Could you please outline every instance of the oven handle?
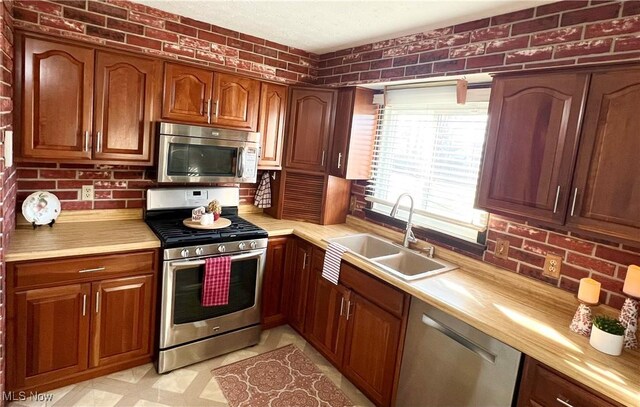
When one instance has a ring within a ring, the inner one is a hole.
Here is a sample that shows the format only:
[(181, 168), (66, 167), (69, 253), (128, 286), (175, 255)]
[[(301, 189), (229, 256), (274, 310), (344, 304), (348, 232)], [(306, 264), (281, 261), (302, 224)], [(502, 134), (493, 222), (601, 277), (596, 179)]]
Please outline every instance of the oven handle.
[[(171, 266), (175, 268), (180, 268), (192, 266), (197, 265), (205, 265), (205, 259), (199, 259), (197, 260), (189, 260), (185, 261), (171, 262)], [(236, 255), (230, 256), (232, 262), (234, 261), (246, 259), (256, 257), (262, 254), (265, 250), (261, 250), (257, 251), (253, 251)], [(221, 257), (219, 256), (206, 256), (209, 257)]]

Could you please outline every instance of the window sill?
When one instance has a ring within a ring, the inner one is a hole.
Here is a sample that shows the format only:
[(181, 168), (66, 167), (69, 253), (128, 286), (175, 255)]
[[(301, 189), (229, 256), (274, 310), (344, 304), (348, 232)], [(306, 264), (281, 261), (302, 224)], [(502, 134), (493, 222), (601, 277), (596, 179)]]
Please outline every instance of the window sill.
[[(482, 258), (483, 254), (486, 249), (486, 245), (467, 241), (441, 232), (415, 225), (412, 228), (416, 238), (438, 245), (440, 245), (452, 250), (478, 259)], [(365, 219), (378, 223), (404, 230), (406, 227), (406, 222), (372, 210), (364, 207)]]

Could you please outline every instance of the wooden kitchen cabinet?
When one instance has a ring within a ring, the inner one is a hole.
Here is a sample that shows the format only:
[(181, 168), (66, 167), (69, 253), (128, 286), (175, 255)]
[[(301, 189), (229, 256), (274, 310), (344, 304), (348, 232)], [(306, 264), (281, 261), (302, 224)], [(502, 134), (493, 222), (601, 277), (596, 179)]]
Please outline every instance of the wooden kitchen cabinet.
[(258, 165), (258, 169), (271, 170), (280, 170), (282, 167), (282, 157), (284, 140), (285, 117), (287, 102), (287, 87), (283, 85), (279, 85), (268, 83), (262, 83), (261, 89), (259, 121), (258, 130), (261, 134), (262, 140), (262, 147), (261, 156)]
[(328, 164), (329, 171), (331, 175), (348, 179), (369, 179), (375, 138), (377, 118), (376, 113), (376, 107), (373, 103), (374, 90), (355, 87), (339, 88), (337, 97), (335, 125), (332, 140), (331, 157)]
[(66, 43), (27, 37), (18, 37), (16, 44), (16, 71), (20, 76), (17, 81), (19, 102), (15, 104), (20, 118), (21, 137), (15, 140), (21, 145), (20, 155), (29, 158), (55, 158), (59, 160), (91, 160), (91, 145), (92, 124), (94, 71), (94, 50)]
[(640, 68), (593, 73), (591, 80), (589, 94), (585, 110), (580, 145), (571, 194), (572, 202), (568, 211), (567, 226), (581, 230), (637, 242), (640, 238), (640, 182), (637, 156), (640, 151), (640, 116), (637, 109), (640, 104)]
[(7, 355), (10, 359), (7, 378), (10, 389), (33, 388), (56, 380), (61, 377), (72, 375), (87, 369), (88, 364), (90, 284), (73, 284), (56, 287), (25, 290), (15, 294), (13, 300), (15, 311), (19, 318), (15, 318), (13, 336), (15, 340), (9, 342)]
[(322, 276), (325, 251), (314, 247), (313, 251), (311, 271), (309, 283), (305, 328), (306, 338), (313, 345), (328, 359), (336, 365), (340, 365), (342, 361), (347, 320), (345, 316), (350, 297), (350, 291), (341, 285), (336, 285), (330, 282)]
[(347, 313), (347, 318), (349, 322), (347, 330), (345, 351), (343, 365), (343, 372), (352, 382), (362, 389), (364, 393), (378, 405), (390, 405), (393, 392), (396, 370), (398, 366), (398, 351), (401, 334), (401, 320), (393, 315), (357, 294), (352, 294)]
[(158, 61), (113, 53), (98, 51), (96, 59), (95, 95), (95, 123), (94, 127), (96, 140), (93, 146), (94, 159), (112, 161), (131, 161), (152, 162), (152, 157), (154, 144), (152, 124), (154, 111), (158, 104), (157, 92), (158, 88), (157, 83), (161, 67)]
[(215, 73), (214, 78), (213, 98), (214, 97), (213, 113), (211, 122), (221, 126), (230, 127), (252, 131), (257, 131), (258, 115), (258, 109), (260, 101), (260, 82), (254, 79), (243, 77), (236, 75), (224, 73)]
[(290, 239), (287, 248), (287, 255), (288, 255), (284, 290), (287, 300), (286, 306), (288, 323), (300, 333), (304, 332), (306, 304), (311, 264), (312, 250), (313, 246), (306, 242), (300, 239)]
[(612, 407), (621, 405), (605, 396), (601, 395), (530, 357), (526, 355), (517, 402), (517, 407), (563, 406), (569, 406)]
[(165, 63), (164, 74), (164, 87), (162, 109), (162, 118), (172, 120), (194, 123), (211, 123), (212, 111), (212, 95), (214, 76), (213, 71), (180, 64)]
[(261, 322), (263, 329), (269, 329), (282, 324), (286, 323), (285, 294), (283, 287), (285, 283), (285, 271), (286, 263), (287, 243), (289, 239), (286, 237), (275, 237), (269, 239), (267, 248), (265, 269), (263, 278), (262, 293)]
[(151, 321), (151, 313), (154, 306), (152, 302), (153, 275), (148, 275), (137, 276), (100, 281), (92, 284), (92, 305), (90, 310), (92, 314), (90, 366), (94, 367), (106, 365), (129, 360), (136, 357), (148, 355), (150, 351), (150, 340), (153, 330), (147, 321)]
[(62, 40), (52, 40), (33, 34), (18, 33), (16, 37), (16, 81), (18, 85), (16, 95), (16, 115), (20, 118), (16, 124), (20, 136), (16, 138), (18, 160), (112, 164), (149, 165), (153, 163), (154, 142), (152, 124), (154, 113), (160, 103), (160, 62), (151, 58), (137, 57), (128, 54), (91, 49)]
[(7, 263), (7, 389), (11, 391), (43, 391), (150, 362), (152, 358), (154, 346), (156, 280), (158, 256), (157, 250), (145, 250), (136, 252)]
[(330, 89), (291, 87), (289, 97), (289, 107), (287, 129), (287, 144), (286, 167), (290, 169), (296, 169), (324, 173), (326, 169), (326, 162), (328, 158), (330, 143), (330, 138), (333, 128), (335, 112), (335, 99), (338, 92)]
[(554, 224), (563, 224), (569, 200), (573, 166), (577, 150), (582, 106), (586, 96), (589, 74), (564, 72), (560, 73), (542, 73), (531, 75), (496, 77), (492, 87), (489, 115), (488, 133), (478, 190), (477, 205), (493, 213), (522, 216), (527, 218)]

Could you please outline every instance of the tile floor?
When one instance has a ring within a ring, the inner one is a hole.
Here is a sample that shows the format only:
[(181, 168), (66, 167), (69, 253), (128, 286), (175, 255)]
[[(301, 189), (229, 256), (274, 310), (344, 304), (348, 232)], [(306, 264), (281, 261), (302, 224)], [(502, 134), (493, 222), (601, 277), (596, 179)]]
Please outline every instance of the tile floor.
[(91, 407), (131, 406), (138, 407), (188, 406), (201, 406), (220, 407), (228, 405), (224, 396), (210, 373), (212, 369), (293, 343), (305, 353), (351, 400), (357, 406), (369, 406), (373, 405), (358, 389), (345, 378), (321, 355), (289, 326), (282, 326), (264, 332), (258, 345), (180, 369), (164, 375), (158, 375), (152, 365), (148, 364), (48, 392), (54, 396), (50, 402), (24, 401), (9, 403), (10, 407), (86, 406)]

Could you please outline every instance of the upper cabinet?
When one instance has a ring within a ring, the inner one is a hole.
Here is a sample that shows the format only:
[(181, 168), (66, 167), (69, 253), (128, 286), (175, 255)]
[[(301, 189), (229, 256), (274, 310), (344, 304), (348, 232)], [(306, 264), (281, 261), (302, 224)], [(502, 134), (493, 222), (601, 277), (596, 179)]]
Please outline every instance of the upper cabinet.
[(580, 229), (616, 237), (640, 241), (640, 173), (637, 156), (640, 151), (640, 116), (637, 111), (640, 104), (640, 69), (611, 72), (593, 73), (585, 112), (585, 116), (571, 195), (572, 200), (566, 224)]
[(193, 123), (211, 123), (212, 107), (213, 72), (208, 70), (178, 64), (166, 63), (164, 74), (164, 88), (162, 114), (163, 119), (182, 121)]
[(640, 104), (640, 67), (607, 67), (569, 73), (550, 73), (496, 77), (492, 91), (488, 135), (478, 192), (478, 206), (495, 213), (518, 216), (548, 224), (565, 225), (569, 229), (623, 241), (640, 241), (640, 183), (635, 156), (640, 149), (640, 118), (635, 107)]
[(21, 118), (20, 123), (22, 131), (22, 150), (20, 155), (31, 158), (49, 158), (91, 160), (94, 63), (94, 52), (86, 48), (26, 37), (21, 44), (23, 57), (18, 63), (23, 63), (22, 85), (17, 88), (22, 89)]
[(258, 123), (258, 110), (260, 99), (260, 82), (256, 80), (226, 73), (218, 73), (208, 70), (180, 64), (166, 63), (165, 67), (162, 118), (166, 119), (191, 123), (214, 124), (221, 126), (256, 131)]
[(559, 224), (564, 222), (565, 210), (569, 199), (574, 157), (576, 153), (581, 111), (587, 88), (588, 74), (543, 74), (515, 77), (495, 78), (490, 103), (490, 119), (478, 195), (478, 206), (498, 212), (517, 215), (524, 214), (529, 218)]
[(259, 165), (259, 169), (281, 169), (284, 138), (284, 133), (285, 115), (287, 103), (287, 86), (279, 85), (268, 83), (263, 83), (261, 89), (259, 123), (258, 130), (261, 134), (262, 138), (262, 150)]
[(289, 168), (325, 173), (330, 143), (330, 138), (333, 127), (335, 108), (336, 90), (313, 88), (303, 88), (296, 87), (291, 88), (287, 132), (287, 144), (286, 167)]
[(140, 165), (149, 165), (153, 162), (152, 152), (154, 147), (152, 133), (153, 112), (159, 105), (159, 84), (160, 62), (149, 58), (129, 56), (125, 54), (99, 51), (66, 43), (19, 35), (17, 43), (17, 80), (16, 109), (20, 134), (16, 141), (18, 156), (30, 160), (109, 163)]
[(93, 147), (94, 157), (101, 160), (130, 160), (151, 161), (153, 148), (152, 131), (152, 121), (155, 96), (156, 91), (155, 80), (158, 76), (159, 64), (152, 60), (99, 51), (96, 60), (94, 125), (96, 137), (96, 141)]
[(350, 179), (369, 179), (370, 175), (376, 125), (376, 108), (373, 102), (374, 91), (369, 89), (351, 87), (339, 89), (338, 93), (335, 124), (332, 143), (331, 156), (329, 163), (329, 173), (335, 176)]

